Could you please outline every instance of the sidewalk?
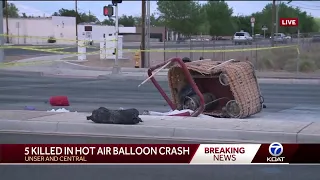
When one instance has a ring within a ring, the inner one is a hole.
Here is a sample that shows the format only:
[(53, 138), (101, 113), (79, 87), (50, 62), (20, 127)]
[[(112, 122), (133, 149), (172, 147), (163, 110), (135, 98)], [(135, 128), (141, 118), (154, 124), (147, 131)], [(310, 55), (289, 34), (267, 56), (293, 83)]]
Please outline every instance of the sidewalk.
[[(144, 122), (136, 125), (120, 125), (94, 124), (93, 122), (86, 120), (87, 113), (75, 113), (71, 112), (65, 113), (33, 111), (4, 111), (0, 111), (0, 132), (44, 134), (75, 135), (115, 137), (145, 138), (152, 139), (187, 140), (198, 141), (212, 143), (222, 142), (253, 143), (269, 143), (273, 142), (290, 143), (320, 143), (320, 123), (311, 120), (302, 122), (296, 121), (279, 121), (283, 115), (271, 118), (259, 116), (247, 119), (236, 119), (204, 118), (184, 117), (152, 116), (140, 116)], [(305, 114), (303, 118), (308, 118)]]

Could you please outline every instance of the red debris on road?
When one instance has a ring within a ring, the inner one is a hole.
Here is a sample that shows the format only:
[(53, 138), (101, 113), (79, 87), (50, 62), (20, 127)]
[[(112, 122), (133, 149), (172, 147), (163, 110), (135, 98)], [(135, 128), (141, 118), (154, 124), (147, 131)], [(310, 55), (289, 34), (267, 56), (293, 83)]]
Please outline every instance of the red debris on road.
[(52, 96), (51, 98), (50, 96), (49, 102), (51, 106), (67, 106), (71, 105), (69, 103), (68, 97), (66, 96)]

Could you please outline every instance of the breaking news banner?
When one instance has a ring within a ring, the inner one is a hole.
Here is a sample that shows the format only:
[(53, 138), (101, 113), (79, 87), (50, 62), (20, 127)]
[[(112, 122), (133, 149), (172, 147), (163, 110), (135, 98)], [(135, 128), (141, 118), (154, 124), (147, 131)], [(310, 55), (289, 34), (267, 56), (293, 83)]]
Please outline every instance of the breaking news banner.
[(118, 164), (267, 164), (320, 163), (320, 144), (283, 144), (275, 142), (271, 144), (36, 144), (0, 144), (0, 164), (4, 165), (27, 164)]

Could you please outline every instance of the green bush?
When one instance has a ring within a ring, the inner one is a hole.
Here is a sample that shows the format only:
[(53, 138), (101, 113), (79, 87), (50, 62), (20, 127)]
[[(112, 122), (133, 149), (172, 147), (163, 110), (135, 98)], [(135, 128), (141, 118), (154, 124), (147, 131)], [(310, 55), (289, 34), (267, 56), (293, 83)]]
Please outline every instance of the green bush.
[(55, 43), (56, 41), (57, 40), (53, 37), (49, 37), (48, 41), (46, 42), (51, 43)]

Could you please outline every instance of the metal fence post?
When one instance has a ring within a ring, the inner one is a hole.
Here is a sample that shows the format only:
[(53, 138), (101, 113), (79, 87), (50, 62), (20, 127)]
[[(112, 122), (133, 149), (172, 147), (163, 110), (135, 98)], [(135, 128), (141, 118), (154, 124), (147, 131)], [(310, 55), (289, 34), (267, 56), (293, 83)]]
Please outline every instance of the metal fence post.
[(190, 37), (190, 46), (189, 47), (190, 51), (190, 55), (189, 55), (191, 60), (193, 60), (193, 52), (191, 52), (193, 49), (193, 42), (191, 36)]
[(164, 59), (163, 59), (165, 63), (166, 59), (166, 39), (164, 39), (163, 48), (164, 51), (163, 52)]
[[(296, 73), (298, 74), (300, 70), (300, 53), (297, 54), (297, 58), (296, 67), (297, 65), (296, 69)], [(298, 48), (300, 48), (300, 31), (298, 28)]]
[(205, 58), (204, 57), (205, 44), (203, 44), (207, 41), (203, 40), (202, 47), (202, 58), (207, 59)]
[(213, 37), (212, 41), (213, 45), (213, 50), (214, 50), (212, 56), (212, 60), (215, 60), (216, 56), (215, 58), (215, 52), (214, 51), (216, 50), (215, 47), (215, 39)]
[(256, 54), (256, 57), (255, 62), (256, 60), (255, 69), (258, 70), (259, 69), (258, 60), (258, 52), (257, 47), (258, 49), (258, 43), (256, 43), (256, 52), (255, 50)]

